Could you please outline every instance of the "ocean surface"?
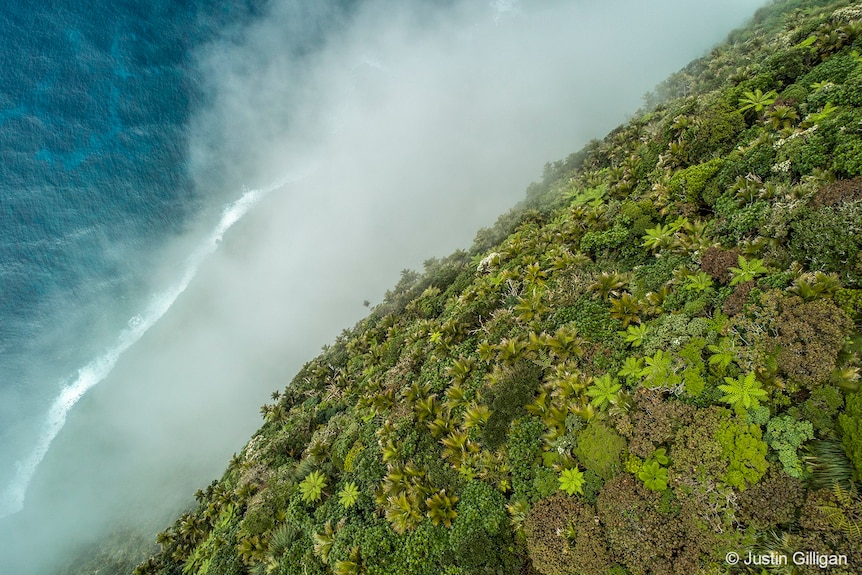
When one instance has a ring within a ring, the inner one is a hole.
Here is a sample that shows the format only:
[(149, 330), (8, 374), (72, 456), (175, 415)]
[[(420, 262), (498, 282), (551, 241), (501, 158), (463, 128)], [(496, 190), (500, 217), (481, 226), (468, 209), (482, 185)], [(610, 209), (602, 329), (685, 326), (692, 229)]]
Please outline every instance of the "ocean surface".
[(187, 126), (191, 112), (203, 99), (191, 60), (197, 45), (215, 40), (230, 41), (230, 29), (255, 16), (260, 7), (249, 1), (211, 3), (169, 0), (141, 2), (60, 1), (46, 4), (17, 1), (5, 2), (0, 10), (0, 259), (0, 517), (18, 509), (32, 460), (57, 422), (59, 406), (73, 404), (88, 375), (79, 372), (105, 354), (139, 331), (149, 296), (161, 287), (150, 281), (160, 246), (186, 229), (188, 222), (207, 210), (217, 210), (230, 194), (222, 190), (195, 190), (188, 173)]

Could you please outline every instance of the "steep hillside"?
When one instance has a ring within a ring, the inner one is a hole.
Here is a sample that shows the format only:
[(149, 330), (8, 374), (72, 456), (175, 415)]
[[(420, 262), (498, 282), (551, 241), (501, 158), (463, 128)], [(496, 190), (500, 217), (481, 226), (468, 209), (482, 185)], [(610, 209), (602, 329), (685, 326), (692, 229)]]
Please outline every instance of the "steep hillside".
[[(727, 564), (728, 553), (843, 554), (847, 562), (830, 573), (862, 572), (862, 497), (853, 486), (862, 476), (862, 397), (858, 385), (862, 291), (862, 7), (845, 2), (789, 0), (762, 9), (747, 28), (660, 86), (646, 112), (566, 160), (550, 164), (523, 204), (478, 235), (471, 250), (428, 262), (423, 274), (408, 272), (368, 318), (341, 336), (261, 409), (265, 422), (219, 480), (196, 493), (199, 504), (157, 537), (162, 550), (137, 568), (136, 575), (347, 574), (622, 574), (760, 573), (761, 567)], [(816, 564), (798, 566), (798, 573), (822, 572)]]

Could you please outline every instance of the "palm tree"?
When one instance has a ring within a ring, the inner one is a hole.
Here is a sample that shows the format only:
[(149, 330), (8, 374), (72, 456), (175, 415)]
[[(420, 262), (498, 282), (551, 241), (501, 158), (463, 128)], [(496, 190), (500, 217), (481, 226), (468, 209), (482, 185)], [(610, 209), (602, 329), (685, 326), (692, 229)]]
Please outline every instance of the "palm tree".
[(541, 293), (534, 288), (531, 295), (519, 298), (514, 310), (521, 321), (530, 322), (541, 319), (542, 315), (551, 310), (542, 302)]
[(643, 246), (648, 248), (651, 252), (655, 253), (666, 247), (670, 246), (674, 238), (674, 229), (669, 225), (665, 226), (660, 224), (657, 227), (646, 230), (646, 233), (643, 237)]
[(457, 513), (454, 509), (459, 497), (447, 495), (444, 489), (425, 500), (425, 504), (428, 509), (427, 515), (435, 526), (442, 523), (447, 527), (451, 527), (452, 521), (457, 517)]
[(620, 292), (628, 286), (628, 279), (625, 275), (614, 272), (602, 272), (588, 288), (599, 295), (602, 300), (612, 295), (618, 296)]
[(414, 406), (419, 400), (424, 398), (429, 394), (431, 387), (429, 383), (425, 382), (422, 383), (416, 382), (409, 388), (405, 394), (405, 398), (407, 402)]
[(671, 129), (678, 134), (686, 130), (694, 124), (691, 117), (684, 115), (678, 115), (674, 120), (671, 125)]
[(448, 387), (444, 393), (447, 399), (445, 405), (449, 410), (454, 409), (461, 405), (465, 400), (465, 392), (459, 383), (454, 383)]
[(465, 429), (469, 429), (475, 426), (485, 424), (488, 420), (491, 414), (488, 406), (479, 404), (473, 402), (465, 411), (463, 417), (463, 426)]
[(610, 298), (611, 306), (610, 316), (623, 322), (623, 327), (628, 327), (632, 322), (639, 323), (641, 322), (639, 315), (643, 310), (643, 305), (637, 298), (628, 293), (624, 293), (618, 298)]
[(742, 98), (740, 98), (739, 102), (742, 106), (737, 111), (742, 112), (752, 109), (756, 112), (760, 112), (765, 108), (773, 104), (778, 96), (777, 92), (773, 90), (764, 94), (760, 89), (757, 89), (753, 92), (745, 92)]
[(328, 520), (324, 527), (324, 531), (321, 533), (314, 532), (312, 535), (313, 545), (313, 554), (318, 557), (325, 563), (327, 563), (331, 549), (335, 542), (335, 533), (330, 522)]
[(468, 439), (469, 432), (466, 430), (462, 431), (456, 430), (439, 440), (444, 447), (442, 453), (442, 457), (447, 460), (457, 469), (460, 467), (465, 457), (471, 452), (475, 452), (476, 448), (472, 442)]
[(682, 227), (674, 236), (672, 247), (675, 251), (680, 251), (689, 255), (698, 251), (703, 251), (710, 247), (713, 243), (709, 237), (709, 223), (701, 220), (696, 220), (693, 222), (686, 222)]
[(440, 412), (434, 420), (427, 423), (428, 428), (434, 438), (438, 439), (444, 435), (451, 433), (454, 428), (454, 423), (451, 418), (451, 409), (448, 401), (444, 406), (444, 410)]
[(559, 359), (565, 361), (574, 356), (580, 356), (583, 352), (581, 345), (585, 342), (580, 336), (576, 327), (574, 325), (560, 327), (553, 336), (545, 334), (544, 343), (553, 355)]
[(762, 180), (757, 176), (753, 174), (749, 174), (746, 176), (738, 176), (731, 188), (738, 205), (743, 205), (751, 202), (758, 198), (762, 184)]
[(427, 397), (418, 400), (415, 405), (415, 411), (420, 422), (424, 422), (426, 420), (434, 420), (441, 410), (441, 409), (437, 401), (436, 393)]
[(340, 560), (336, 561), (333, 570), (336, 575), (359, 575), (361, 566), (361, 561), (358, 547), (353, 547), (351, 550), (350, 555), (348, 560)]
[(518, 336), (513, 336), (515, 337), (503, 339), (497, 346), (498, 354), (498, 359), (505, 363), (513, 363), (522, 357), (523, 352), (526, 347), (526, 343), (521, 340)]
[(156, 537), (156, 541), (162, 548), (163, 551), (169, 546), (174, 543), (175, 539), (175, 535), (170, 528), (158, 533)]
[(799, 118), (797, 111), (792, 107), (784, 105), (777, 105), (765, 114), (765, 120), (767, 124), (775, 130), (790, 131), (793, 125)]
[(275, 404), (277, 405), (267, 406), (269, 408), (266, 413), (265, 416), (266, 421), (271, 422), (279, 423), (285, 421), (287, 417), (287, 412), (281, 404)]
[(401, 534), (416, 527), (422, 521), (422, 515), (420, 511), (418, 503), (414, 497), (402, 492), (397, 495), (391, 496), (387, 499), (387, 506), (385, 513), (387, 519), (396, 533)]
[(687, 159), (687, 146), (684, 140), (679, 139), (669, 143), (665, 163), (674, 166), (679, 166), (685, 163)]
[(469, 375), (475, 365), (475, 358), (469, 356), (465, 358), (461, 357), (454, 361), (452, 365), (448, 367), (446, 371), (448, 375), (454, 379), (456, 383), (463, 383)]

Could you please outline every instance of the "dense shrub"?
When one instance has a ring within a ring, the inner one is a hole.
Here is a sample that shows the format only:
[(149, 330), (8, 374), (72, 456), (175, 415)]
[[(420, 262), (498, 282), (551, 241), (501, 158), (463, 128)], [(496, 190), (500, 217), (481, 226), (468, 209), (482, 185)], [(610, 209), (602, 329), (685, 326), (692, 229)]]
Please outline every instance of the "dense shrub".
[(541, 369), (529, 363), (521, 362), (506, 371), (501, 380), (483, 394), (490, 410), (491, 414), (483, 430), (482, 440), (491, 449), (496, 449), (506, 441), (506, 437), (510, 423), (517, 417), (526, 413), (525, 407), (532, 399), (533, 395), (537, 391), (542, 373)]
[(777, 159), (778, 163), (790, 161), (789, 170), (793, 178), (797, 179), (819, 168), (824, 169), (830, 166), (832, 155), (832, 149), (827, 139), (821, 133), (815, 132), (804, 136), (786, 140), (781, 147)]
[(575, 453), (579, 460), (586, 468), (606, 480), (617, 474), (622, 468), (622, 453), (626, 446), (626, 441), (612, 429), (600, 422), (593, 421), (577, 435), (577, 445)]
[(838, 355), (853, 324), (845, 313), (829, 300), (820, 300), (805, 302), (794, 296), (783, 303), (783, 310), (777, 321), (778, 342), (781, 347), (778, 358), (780, 368), (788, 377), (810, 386), (825, 382), (835, 367)]
[(332, 560), (349, 560), (349, 552), (354, 546), (358, 549), (360, 557), (367, 567), (369, 572), (376, 572), (380, 573), (391, 572), (398, 567), (395, 561), (395, 553), (398, 547), (398, 542), (396, 534), (386, 522), (378, 519), (357, 524), (348, 525), (338, 533), (337, 543), (340, 549), (333, 545)]
[(607, 230), (594, 232), (587, 232), (582, 238), (580, 242), (580, 250), (593, 255), (603, 254), (607, 257), (608, 250), (614, 250), (618, 249), (631, 239), (629, 230), (621, 226), (615, 226)]
[(644, 459), (648, 457), (659, 447), (668, 443), (673, 439), (680, 428), (691, 423), (695, 409), (691, 406), (676, 400), (665, 398), (663, 393), (657, 389), (640, 388), (634, 393), (635, 406), (628, 416), (630, 420), (630, 439), (628, 447), (630, 452)]
[(633, 293), (640, 298), (647, 294), (645, 293), (658, 291), (661, 287), (668, 283), (673, 277), (673, 272), (688, 261), (688, 258), (672, 255), (656, 259), (654, 262), (637, 267), (634, 271), (634, 283), (636, 287)]
[(772, 418), (768, 423), (765, 436), (766, 441), (772, 449), (776, 451), (785, 473), (793, 478), (801, 478), (803, 471), (802, 463), (797, 452), (804, 443), (814, 437), (812, 423), (807, 421), (799, 421), (788, 415)]
[(842, 440), (842, 444), (848, 457), (856, 469), (856, 475), (857, 479), (862, 479), (862, 392), (857, 392), (846, 397), (846, 411), (838, 416), (838, 426), (841, 432)]
[(776, 152), (771, 143), (765, 142), (760, 142), (746, 149), (738, 161), (728, 167), (732, 167), (734, 172), (733, 177), (740, 176), (744, 176), (750, 173), (762, 179), (766, 179), (771, 175), (773, 166), (776, 158)]
[(807, 70), (810, 57), (810, 51), (802, 47), (793, 47), (788, 49), (777, 52), (766, 59), (763, 63), (763, 68), (770, 73), (778, 84), (788, 85), (792, 83)]
[(729, 411), (717, 406), (698, 410), (693, 415), (695, 425), (681, 427), (676, 434), (670, 452), (672, 456), (671, 480), (674, 484), (691, 486), (698, 485), (702, 482), (716, 482), (726, 473), (727, 462), (723, 455), (722, 445), (715, 439), (719, 430), (729, 415)]
[(697, 202), (701, 200), (701, 195), (708, 181), (718, 172), (723, 162), (720, 158), (716, 158), (705, 163), (677, 171), (672, 177), (669, 183), (669, 188), (679, 199), (689, 202)]
[(787, 102), (791, 102), (795, 104), (802, 103), (806, 101), (809, 91), (808, 86), (799, 83), (795, 83), (786, 87), (780, 94), (780, 100)]
[(531, 500), (534, 492), (533, 480), (534, 474), (534, 464), (541, 452), (542, 443), (541, 438), (545, 431), (545, 426), (538, 418), (531, 416), (517, 421), (512, 425), (507, 442), (508, 461), (512, 476), (512, 485), (514, 492), (513, 498), (517, 500)]
[(788, 410), (788, 414), (799, 419), (811, 421), (815, 432), (818, 437), (826, 437), (832, 434), (835, 426), (836, 413), (844, 406), (844, 397), (837, 388), (830, 385), (823, 385), (812, 390), (810, 396), (799, 406), (795, 406)]
[(813, 207), (834, 206), (862, 199), (862, 177), (857, 177), (852, 179), (838, 180), (821, 187), (816, 193), (812, 199), (812, 203)]
[(724, 221), (720, 227), (720, 232), (727, 235), (737, 242), (755, 235), (766, 222), (769, 214), (769, 203), (762, 201), (756, 201), (736, 210)]
[(229, 575), (242, 575), (247, 572), (239, 555), (236, 550), (236, 536), (238, 526), (223, 536), (226, 544), (218, 546), (210, 560), (209, 569), (214, 573)]
[(862, 562), (862, 547), (858, 543), (858, 533), (862, 527), (862, 501), (856, 491), (843, 487), (832, 485), (827, 488), (809, 491), (799, 515), (799, 525), (808, 536), (808, 548), (820, 550), (821, 553), (828, 552), (847, 555), (849, 565), (856, 565)]
[(621, 474), (605, 484), (596, 504), (598, 515), (604, 527), (609, 549), (613, 559), (625, 565), (633, 575), (644, 575), (648, 574), (663, 575), (695, 572), (697, 555), (693, 558), (690, 550), (686, 550), (687, 534), (678, 518), (660, 511), (661, 499), (657, 493), (648, 490), (638, 481), (628, 474)]
[(748, 301), (751, 292), (755, 285), (754, 281), (749, 281), (738, 284), (734, 287), (732, 292), (722, 305), (722, 312), (729, 316), (733, 316), (741, 312), (744, 306)]
[(609, 308), (605, 303), (584, 295), (579, 298), (574, 304), (557, 310), (553, 315), (555, 321), (560, 325), (566, 323), (573, 322), (582, 336), (592, 341), (605, 341), (617, 333), (619, 323), (610, 316)]
[(458, 515), (453, 524), (449, 536), (449, 543), (458, 566), (470, 569), (472, 573), (514, 573), (518, 571), (522, 561), (513, 553), (512, 538), (508, 516), (505, 510), (506, 500), (500, 492), (483, 482), (473, 481), (463, 491), (457, 507)]
[(852, 231), (862, 229), (862, 202), (853, 202), (840, 205), (802, 211), (797, 219), (791, 223), (791, 230), (789, 238), (789, 247), (792, 257), (798, 261), (806, 263), (809, 269), (837, 273), (849, 287), (857, 287), (862, 279), (862, 270), (860, 266), (859, 254), (862, 249), (862, 234)]
[(731, 279), (731, 275), (730, 268), (738, 265), (739, 252), (736, 250), (728, 250), (713, 246), (710, 246), (703, 254), (701, 258), (701, 269), (712, 277), (715, 281), (725, 285), (729, 283)]
[(857, 321), (862, 315), (862, 289), (853, 289), (841, 288), (836, 291), (835, 298), (836, 304), (844, 310), (847, 315)]
[(846, 177), (853, 177), (862, 174), (862, 137), (854, 134), (841, 137), (834, 150), (832, 168), (839, 174)]
[(836, 84), (840, 84), (844, 82), (857, 65), (853, 58), (847, 55), (840, 55), (831, 57), (820, 64), (804, 75), (799, 81), (800, 84), (809, 86), (814, 83), (823, 82), (831, 82)]
[[(701, 167), (708, 166), (713, 163), (712, 159), (723, 155), (733, 149), (739, 135), (746, 128), (744, 119), (729, 102), (717, 100), (698, 114), (701, 120), (691, 131), (688, 149), (691, 161), (697, 163), (704, 162)], [(703, 180), (710, 178), (711, 174)], [(720, 166), (720, 162), (714, 167)], [(707, 171), (712, 170), (711, 166)]]
[(535, 504), (528, 515), (524, 524), (528, 552), (534, 568), (543, 575), (568, 575), (574, 572), (584, 575), (603, 575), (610, 566), (604, 535), (595, 520), (595, 511), (591, 505), (585, 504), (574, 498), (559, 494)]
[(805, 489), (801, 481), (771, 467), (762, 481), (740, 494), (737, 502), (740, 520), (760, 530), (774, 529), (779, 526), (793, 522), (796, 518), (797, 510), (803, 505)]
[(408, 534), (400, 543), (396, 561), (399, 572), (420, 575), (438, 575), (446, 564), (446, 555), (449, 548), (449, 531), (442, 525), (432, 525), (430, 521), (423, 521), (416, 529)]
[(762, 430), (757, 424), (744, 424), (732, 421), (723, 421), (717, 430), (716, 439), (722, 449), (722, 457), (727, 465), (726, 470), (721, 478), (723, 482), (741, 491), (758, 482), (767, 469), (767, 463), (765, 457), (767, 450), (767, 444), (762, 441)]
[(634, 237), (641, 237), (647, 229), (655, 226), (655, 220), (658, 216), (654, 207), (650, 202), (637, 202), (626, 200), (621, 203), (620, 210), (620, 220), (622, 224), (626, 226)]

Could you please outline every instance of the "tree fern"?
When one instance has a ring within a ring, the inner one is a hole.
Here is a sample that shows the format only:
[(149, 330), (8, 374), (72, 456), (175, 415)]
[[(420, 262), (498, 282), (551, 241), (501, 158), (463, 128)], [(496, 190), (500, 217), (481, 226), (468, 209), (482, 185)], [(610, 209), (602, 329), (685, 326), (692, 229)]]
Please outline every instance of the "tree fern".
[(826, 504), (818, 507), (832, 526), (842, 531), (850, 538), (854, 540), (862, 540), (862, 501), (855, 492), (855, 490), (848, 490), (835, 483), (833, 487), (833, 491), (837, 504)]
[(606, 374), (601, 377), (597, 378), (585, 394), (592, 398), (591, 403), (596, 407), (603, 409), (615, 402), (618, 393), (623, 386), (611, 378), (610, 374)]
[(320, 471), (312, 471), (299, 485), (300, 491), (302, 495), (302, 499), (308, 503), (315, 502), (319, 500), (323, 491), (327, 484), (325, 476)]
[(569, 469), (563, 470), (559, 478), (560, 489), (570, 495), (583, 494), (583, 484), (586, 482), (582, 472), (577, 467)]
[(638, 347), (642, 345), (648, 332), (648, 327), (643, 324), (639, 325), (629, 325), (625, 332), (619, 332), (625, 339), (626, 343), (628, 343), (633, 347)]
[(763, 264), (762, 260), (753, 258), (749, 261), (741, 254), (738, 258), (738, 263), (739, 267), (728, 268), (732, 274), (730, 285), (733, 286), (753, 280), (757, 276), (768, 272), (767, 268)]
[(355, 504), (359, 496), (359, 492), (358, 488), (354, 482), (348, 482), (339, 493), (339, 504), (345, 508), (350, 508)]
[(732, 341), (728, 338), (722, 338), (717, 345), (709, 345), (708, 348), (711, 353), (708, 363), (720, 374), (723, 374), (732, 361), (736, 358), (733, 350)]
[(759, 406), (761, 400), (765, 400), (767, 396), (767, 392), (761, 388), (761, 383), (757, 381), (754, 372), (750, 372), (749, 374), (735, 379), (727, 377), (725, 379), (726, 385), (721, 385), (717, 387), (726, 394), (720, 400), (731, 405), (735, 410), (740, 411)]

